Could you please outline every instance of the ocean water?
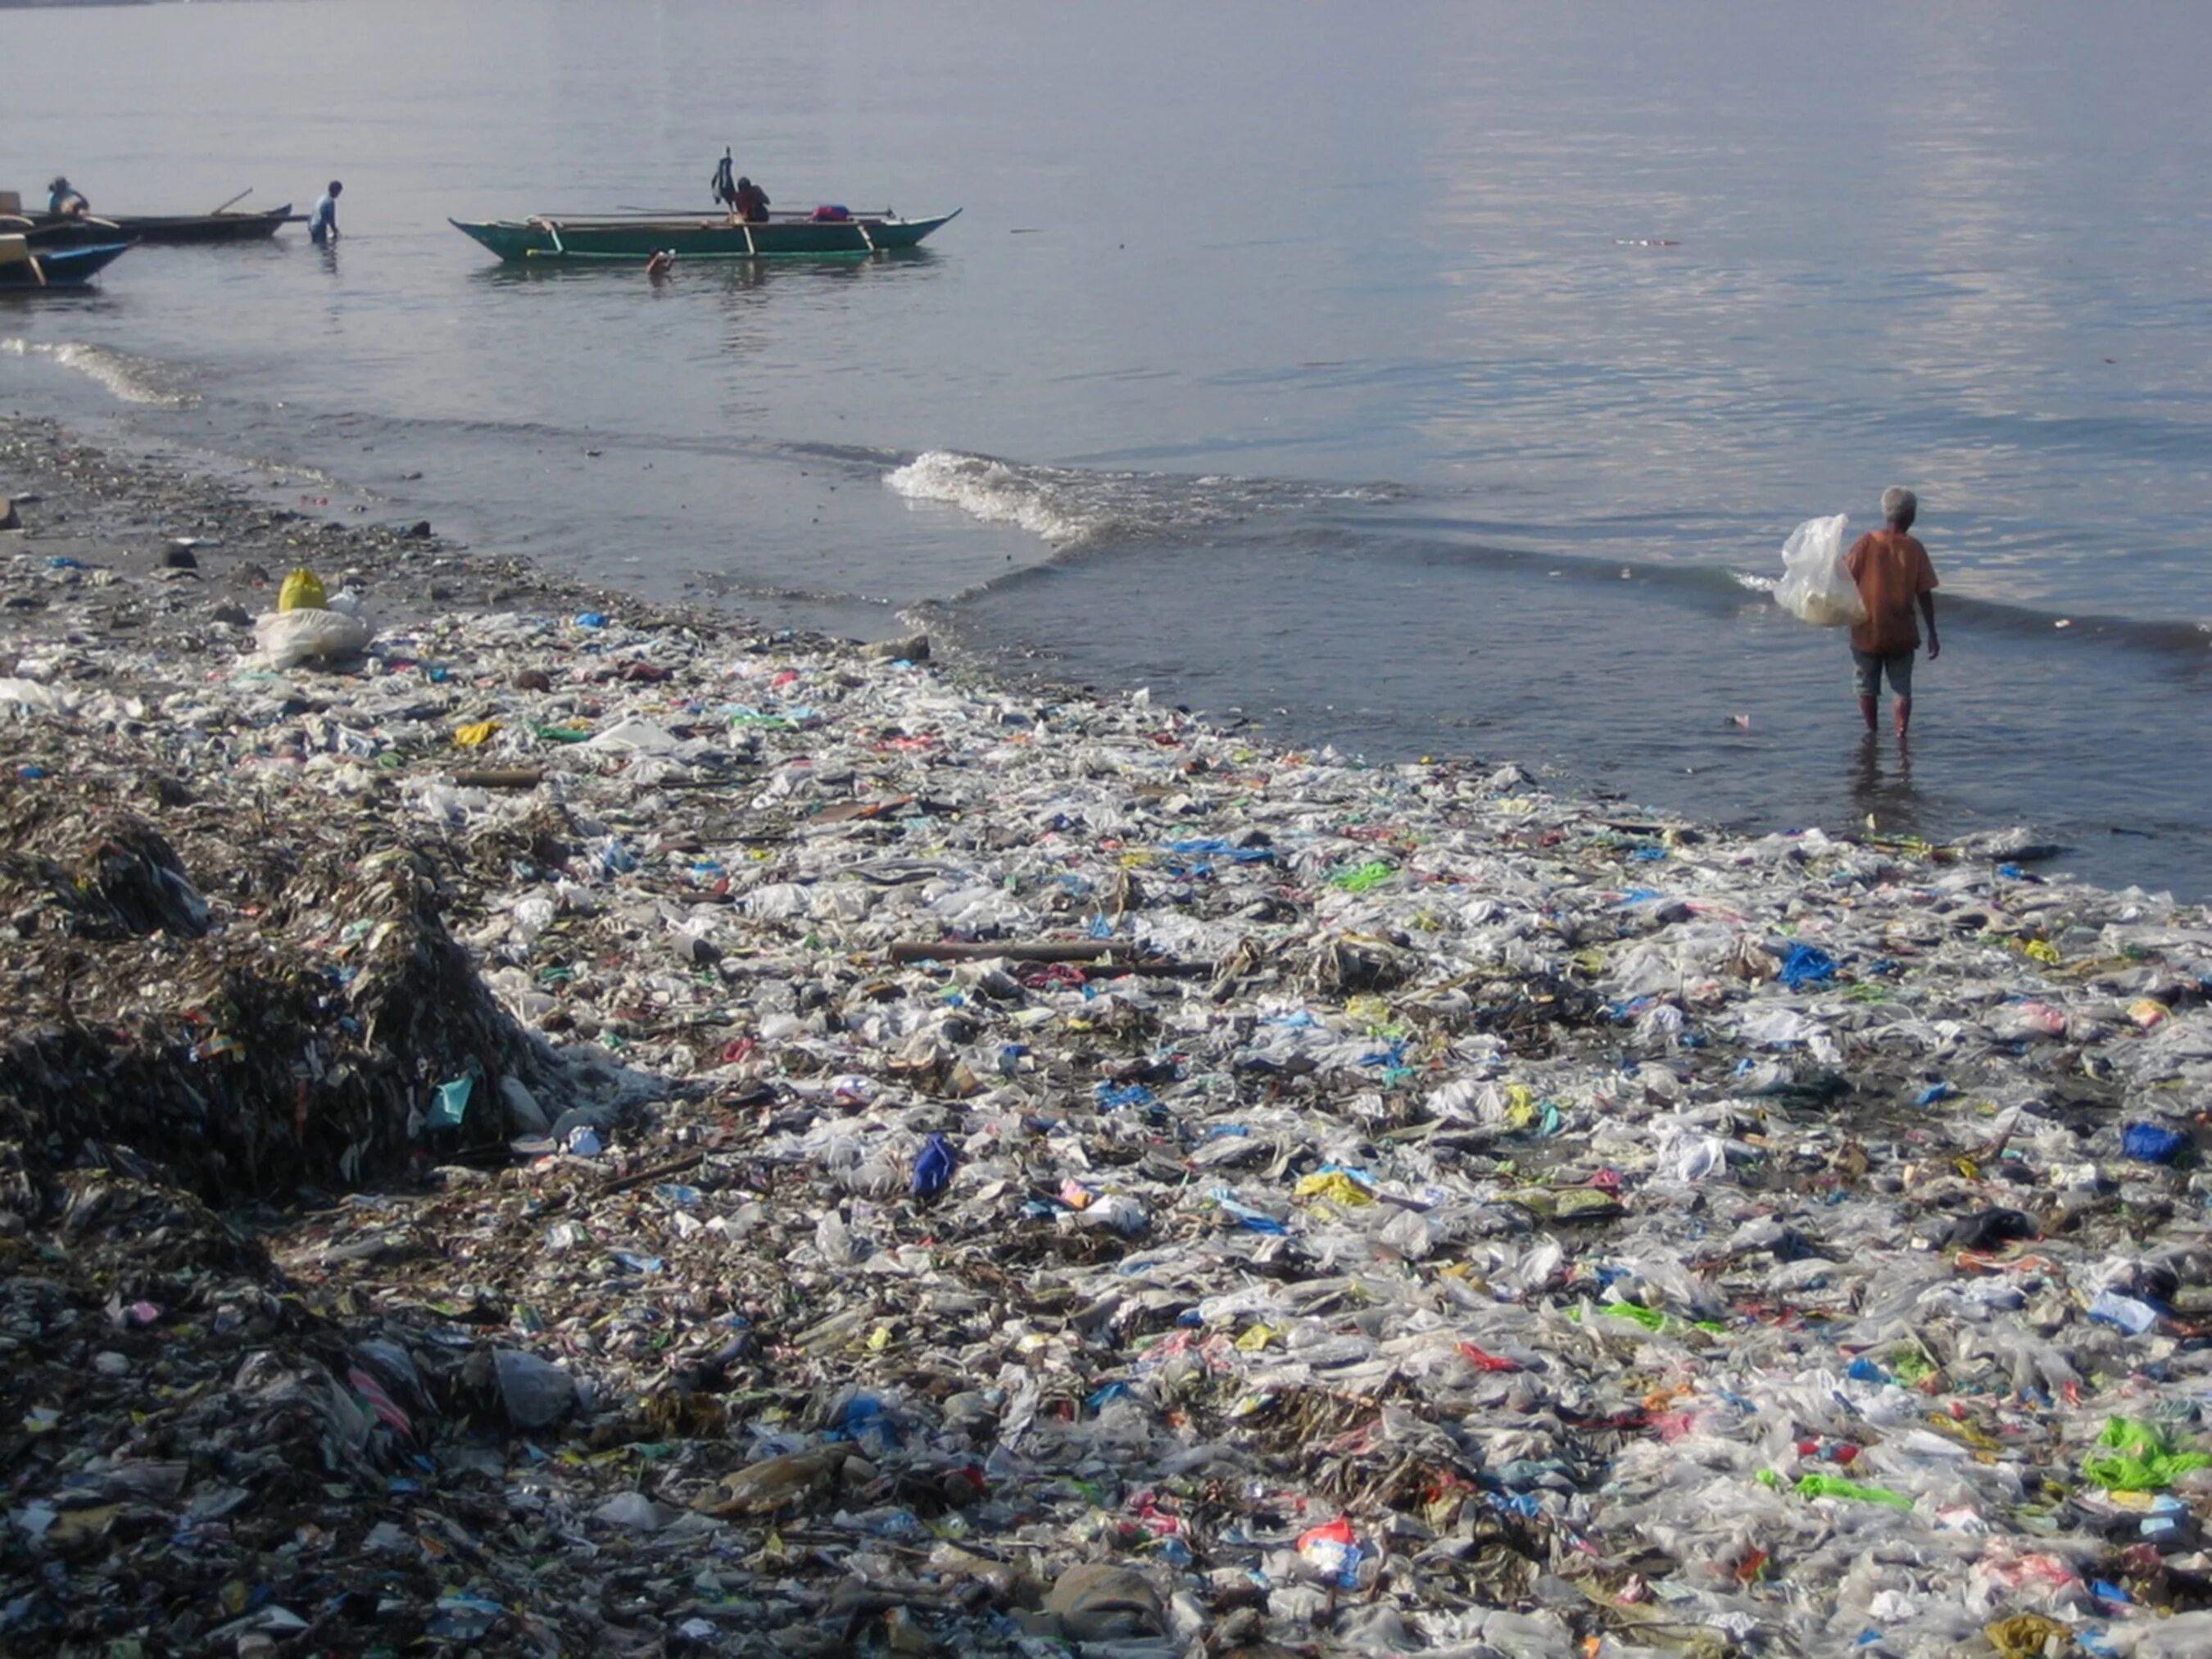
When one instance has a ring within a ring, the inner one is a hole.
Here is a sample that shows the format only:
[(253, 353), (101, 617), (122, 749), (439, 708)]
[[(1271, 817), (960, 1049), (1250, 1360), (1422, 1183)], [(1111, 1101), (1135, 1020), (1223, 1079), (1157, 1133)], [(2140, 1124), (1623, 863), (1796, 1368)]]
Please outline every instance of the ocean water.
[[(1255, 1), (1043, 8), (998, 0), (856, 0), (801, 7), (708, 0), (267, 0), (0, 10), (0, 183), (30, 191), (58, 169), (114, 211), (307, 204), (343, 177), (341, 245), (134, 251), (86, 295), (0, 302), (0, 409), (61, 415), (118, 442), (222, 468), (276, 465), (280, 499), (410, 520), (663, 594), (716, 594), (773, 617), (879, 636), (921, 623), (1026, 671), (1153, 695), (1381, 761), (1437, 751), (1522, 760), (1558, 782), (1738, 825), (1951, 835), (2019, 823), (2069, 849), (2054, 868), (2209, 896), (2212, 632), (2212, 116), (2199, 87), (2207, 23), (2197, 4), (1553, 6)], [(706, 203), (723, 144), (778, 203), (965, 211), (913, 258), (641, 271), (502, 268), (445, 219)], [(1797, 520), (1841, 510), (1868, 528), (1887, 483), (1915, 486), (1942, 589), (1942, 659), (1921, 665), (1912, 745), (1860, 740), (1843, 639), (1785, 617), (1760, 587)]]

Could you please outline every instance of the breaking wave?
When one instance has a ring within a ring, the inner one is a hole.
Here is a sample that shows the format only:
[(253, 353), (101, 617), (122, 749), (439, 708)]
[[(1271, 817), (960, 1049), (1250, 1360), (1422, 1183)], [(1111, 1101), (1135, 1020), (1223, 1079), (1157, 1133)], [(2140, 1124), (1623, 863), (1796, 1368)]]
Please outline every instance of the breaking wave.
[(1391, 500), (1399, 492), (1384, 486), (1325, 486), (1279, 480), (1072, 468), (1017, 463), (981, 455), (940, 450), (924, 453), (884, 475), (886, 487), (910, 500), (950, 505), (983, 522), (1012, 526), (1031, 532), (1057, 549), (1071, 549), (1110, 538), (1161, 538), (1185, 534), (1266, 514), (1322, 503)]
[(0, 339), (0, 351), (17, 356), (43, 358), (88, 377), (119, 400), (137, 404), (173, 408), (187, 407), (197, 400), (191, 395), (167, 383), (171, 376), (159, 365), (96, 345), (71, 342), (31, 342), (16, 336)]

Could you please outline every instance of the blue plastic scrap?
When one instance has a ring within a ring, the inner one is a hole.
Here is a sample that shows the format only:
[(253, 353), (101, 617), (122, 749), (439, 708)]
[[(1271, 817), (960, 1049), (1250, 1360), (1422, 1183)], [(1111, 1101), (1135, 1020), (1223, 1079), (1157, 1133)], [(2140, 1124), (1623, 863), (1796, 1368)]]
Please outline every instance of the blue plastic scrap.
[(427, 1120), (429, 1127), (434, 1128), (456, 1128), (461, 1127), (474, 1091), (476, 1079), (474, 1073), (466, 1073), (438, 1086)]
[(2126, 1125), (2123, 1136), (2123, 1152), (2127, 1158), (2138, 1162), (2158, 1164), (2171, 1164), (2191, 1146), (2188, 1135), (2146, 1122)]
[(1206, 1195), (1226, 1214), (1252, 1231), (1272, 1235), (1287, 1235), (1289, 1230), (1284, 1223), (1237, 1200), (1230, 1188), (1215, 1188)]
[(1791, 945), (1778, 970), (1778, 977), (1786, 987), (1793, 991), (1802, 989), (1808, 985), (1824, 983), (1834, 976), (1837, 963), (1829, 954), (1815, 946), (1799, 942)]
[(2086, 1316), (2092, 1321), (2114, 1327), (2135, 1336), (2143, 1335), (2154, 1329), (2160, 1316), (2159, 1309), (2145, 1300), (2122, 1295), (2109, 1289), (2100, 1291), (2086, 1308)]
[(1201, 855), (1224, 859), (1241, 864), (1275, 861), (1276, 854), (1271, 847), (1237, 847), (1224, 840), (1213, 838), (1200, 838), (1167, 842), (1163, 849), (1172, 854)]
[(461, 1593), (447, 1593), (437, 1601), (435, 1614), (425, 1626), (429, 1635), (442, 1640), (475, 1641), (488, 1633), (506, 1612), (502, 1603), (487, 1597)]
[(828, 1438), (847, 1437), (857, 1441), (869, 1441), (881, 1448), (898, 1445), (901, 1438), (897, 1425), (878, 1396), (862, 1392), (849, 1398), (836, 1410)]
[(959, 1158), (957, 1152), (941, 1132), (932, 1132), (916, 1157), (912, 1179), (912, 1194), (917, 1197), (933, 1197), (945, 1190), (952, 1178)]
[(1085, 1403), (1086, 1409), (1095, 1414), (1105, 1406), (1115, 1401), (1136, 1398), (1135, 1390), (1125, 1381), (1109, 1381), (1087, 1397)]

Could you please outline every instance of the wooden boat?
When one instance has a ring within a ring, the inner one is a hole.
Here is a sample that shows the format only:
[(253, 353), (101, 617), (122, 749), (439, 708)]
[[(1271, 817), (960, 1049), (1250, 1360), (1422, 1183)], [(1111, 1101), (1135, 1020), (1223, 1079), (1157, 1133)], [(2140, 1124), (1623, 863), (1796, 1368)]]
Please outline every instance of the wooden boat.
[(911, 248), (959, 213), (917, 218), (899, 217), (890, 211), (856, 213), (843, 220), (818, 220), (802, 213), (775, 214), (763, 222), (733, 222), (720, 215), (627, 214), (591, 216), (540, 215), (524, 220), (449, 222), (505, 260), (623, 260), (641, 264), (658, 251), (672, 250), (678, 259), (861, 257)]
[(80, 287), (134, 245), (127, 241), (88, 246), (56, 248), (31, 246), (21, 234), (0, 234), (0, 289), (20, 290)]
[(52, 247), (100, 246), (124, 240), (163, 245), (227, 243), (271, 238), (284, 223), (304, 222), (304, 216), (293, 215), (289, 204), (270, 210), (173, 216), (134, 215), (66, 216), (40, 213), (0, 220), (0, 231), (14, 230), (27, 235), (33, 242)]

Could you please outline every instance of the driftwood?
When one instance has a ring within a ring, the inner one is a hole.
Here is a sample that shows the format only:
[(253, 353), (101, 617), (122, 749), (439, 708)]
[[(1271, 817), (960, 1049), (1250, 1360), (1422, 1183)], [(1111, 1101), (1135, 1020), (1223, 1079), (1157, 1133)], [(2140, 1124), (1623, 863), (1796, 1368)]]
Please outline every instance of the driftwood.
[(456, 786), (496, 789), (526, 789), (535, 787), (543, 781), (543, 774), (536, 769), (526, 768), (458, 769), (452, 774)]
[(997, 960), (1016, 963), (1073, 964), (1095, 971), (1164, 976), (1210, 977), (1214, 971), (1212, 964), (1153, 957), (1138, 945), (1121, 941), (1061, 940), (987, 942), (945, 940), (930, 942), (895, 942), (890, 947), (890, 958), (896, 963)]

